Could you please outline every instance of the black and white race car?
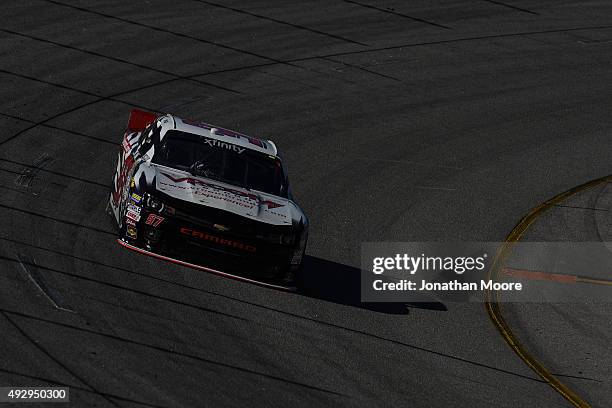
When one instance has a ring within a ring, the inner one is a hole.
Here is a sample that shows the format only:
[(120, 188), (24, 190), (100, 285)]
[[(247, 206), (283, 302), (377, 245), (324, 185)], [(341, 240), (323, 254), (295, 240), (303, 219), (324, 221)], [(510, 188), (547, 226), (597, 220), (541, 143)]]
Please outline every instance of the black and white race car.
[(118, 242), (126, 248), (184, 265), (229, 277), (284, 289), (295, 289), (296, 276), (302, 261), (308, 236), (308, 219), (293, 199), (285, 169), (273, 142), (259, 139), (208, 124), (185, 120), (169, 114), (160, 116), (139, 110), (133, 110), (121, 146), (108, 207), (117, 222), (120, 236)]

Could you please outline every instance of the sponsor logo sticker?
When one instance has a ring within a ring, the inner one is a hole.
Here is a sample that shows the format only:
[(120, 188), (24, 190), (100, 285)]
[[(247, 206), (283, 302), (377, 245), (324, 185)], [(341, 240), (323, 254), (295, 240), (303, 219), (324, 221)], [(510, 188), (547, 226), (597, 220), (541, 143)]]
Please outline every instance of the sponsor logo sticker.
[(126, 214), (126, 218), (134, 221), (137, 222), (139, 221), (141, 216), (137, 213), (133, 211), (129, 210), (128, 210)]
[(223, 238), (204, 232), (185, 227), (180, 227), (180, 233), (185, 235), (205, 241), (211, 242), (217, 244), (239, 249), (244, 251), (253, 253), (257, 252), (256, 246), (250, 245), (239, 241), (228, 239)]
[(231, 150), (238, 153), (239, 154), (243, 153), (246, 149), (238, 146), (234, 144), (223, 142), (219, 140), (206, 138), (207, 137), (202, 137), (203, 141), (208, 145), (212, 147), (222, 148), (226, 149)]
[(135, 193), (132, 193), (131, 196), (131, 200), (138, 204), (141, 202), (142, 198), (141, 196)]
[(132, 238), (136, 239), (137, 237), (137, 232), (136, 228), (132, 226), (128, 226), (127, 229), (127, 235), (131, 237)]
[[(222, 186), (217, 184), (212, 183), (190, 177), (174, 177), (166, 173), (162, 172), (163, 175), (175, 183), (186, 183), (197, 188), (194, 192), (198, 195), (208, 198), (217, 199), (232, 203), (248, 209), (253, 209), (260, 198), (256, 194)], [(264, 210), (286, 218), (286, 214), (270, 211), (276, 208), (284, 207), (286, 205), (269, 200), (263, 200), (259, 202)], [(169, 188), (176, 189), (184, 189), (186, 187), (169, 184), (162, 181), (160, 184)]]
[(129, 203), (127, 207), (128, 211), (132, 211), (138, 214), (140, 214), (141, 210), (141, 208), (131, 203)]

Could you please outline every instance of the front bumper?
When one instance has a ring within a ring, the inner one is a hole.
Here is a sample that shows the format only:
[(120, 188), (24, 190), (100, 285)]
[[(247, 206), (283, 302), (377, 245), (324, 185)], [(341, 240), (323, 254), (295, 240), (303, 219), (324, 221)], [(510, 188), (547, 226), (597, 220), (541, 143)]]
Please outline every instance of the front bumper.
[(257, 237), (265, 231), (287, 232), (287, 229), (254, 223), (224, 212), (211, 213), (207, 208), (203, 210), (201, 206), (184, 210), (178, 210), (172, 207), (163, 209), (158, 212), (129, 203), (125, 218), (125, 225), (120, 231), (120, 242), (131, 249), (136, 248), (143, 253), (159, 255), (158, 258), (177, 261), (185, 265), (197, 265), (199, 269), (250, 282), (256, 282), (271, 287), (293, 290), (295, 283), (295, 275), (299, 268), (294, 259), (295, 246), (269, 242)]

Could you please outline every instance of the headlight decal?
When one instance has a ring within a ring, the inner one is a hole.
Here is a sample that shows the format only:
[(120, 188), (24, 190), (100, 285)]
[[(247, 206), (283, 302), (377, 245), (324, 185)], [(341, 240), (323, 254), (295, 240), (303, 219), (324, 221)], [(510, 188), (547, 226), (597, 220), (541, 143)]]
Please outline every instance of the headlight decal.
[(164, 203), (160, 200), (156, 198), (149, 194), (145, 194), (145, 197), (144, 202), (146, 207), (151, 210), (157, 212), (161, 212), (164, 208)]

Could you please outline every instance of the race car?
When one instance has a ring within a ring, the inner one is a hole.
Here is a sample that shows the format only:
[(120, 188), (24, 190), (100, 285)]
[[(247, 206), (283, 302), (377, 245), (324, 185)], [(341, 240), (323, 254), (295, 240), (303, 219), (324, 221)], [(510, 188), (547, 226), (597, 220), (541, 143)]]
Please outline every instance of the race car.
[(183, 265), (233, 278), (282, 289), (295, 290), (308, 236), (308, 219), (293, 199), (285, 167), (274, 143), (201, 122), (182, 119), (170, 114), (160, 115), (135, 109), (131, 113), (119, 152), (108, 207), (117, 224), (120, 244), (129, 249)]

